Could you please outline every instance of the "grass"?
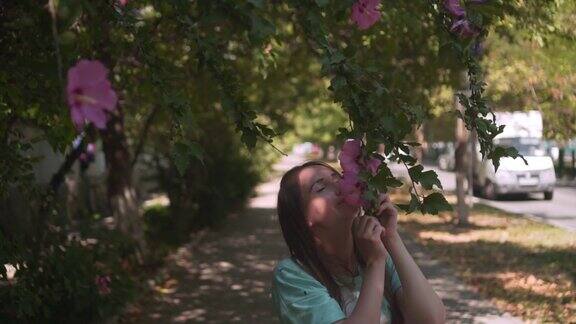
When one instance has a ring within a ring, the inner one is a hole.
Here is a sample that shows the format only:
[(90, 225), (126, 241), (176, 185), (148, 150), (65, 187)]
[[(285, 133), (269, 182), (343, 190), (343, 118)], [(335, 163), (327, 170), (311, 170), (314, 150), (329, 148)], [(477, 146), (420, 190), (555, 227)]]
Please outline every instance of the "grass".
[(542, 322), (576, 323), (576, 233), (533, 221), (520, 216), (504, 212), (478, 203), (473, 209), (470, 216), (470, 226), (462, 228), (453, 224), (453, 213), (442, 213), (438, 215), (427, 215), (413, 214), (400, 216), (400, 223), (403, 229), (418, 240), (433, 257), (444, 261), (454, 268), (462, 279), (478, 289), (481, 295), (492, 300), (498, 307), (524, 319)]

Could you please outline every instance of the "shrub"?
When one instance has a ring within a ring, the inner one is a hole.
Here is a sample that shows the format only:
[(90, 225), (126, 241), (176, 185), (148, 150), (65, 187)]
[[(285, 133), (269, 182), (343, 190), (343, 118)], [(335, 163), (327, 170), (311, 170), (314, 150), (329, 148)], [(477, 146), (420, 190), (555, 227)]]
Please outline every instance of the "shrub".
[[(0, 279), (0, 306), (0, 322), (36, 322), (43, 323), (96, 322), (117, 313), (128, 299), (134, 297), (136, 285), (128, 275), (131, 263), (121, 256), (126, 250), (127, 243), (117, 239), (119, 236), (112, 232), (105, 241), (104, 237), (87, 239), (61, 235), (55, 231), (48, 231), (49, 242), (41, 251), (35, 251), (20, 242), (9, 241), (6, 237), (0, 234), (0, 250), (2, 254), (0, 264), (11, 264), (17, 268), (14, 278), (9, 281), (5, 272)], [(116, 241), (112, 241), (111, 237), (116, 237)]]

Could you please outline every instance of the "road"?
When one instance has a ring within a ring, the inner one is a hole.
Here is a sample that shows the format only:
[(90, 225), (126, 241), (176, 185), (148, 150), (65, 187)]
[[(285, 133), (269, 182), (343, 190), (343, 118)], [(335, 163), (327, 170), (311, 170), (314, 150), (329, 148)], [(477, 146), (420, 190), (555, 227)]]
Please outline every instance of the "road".
[[(556, 187), (554, 191), (554, 198), (550, 201), (544, 201), (541, 194), (534, 194), (527, 197), (516, 197), (506, 198), (496, 201), (489, 200), (477, 197), (477, 201), (509, 212), (528, 215), (528, 216), (547, 223), (573, 231), (576, 231), (576, 188), (562, 187)], [(445, 192), (455, 191), (455, 176), (454, 172), (443, 171), (431, 166), (425, 166), (426, 171), (431, 169), (437, 172), (440, 180), (443, 185)], [(392, 165), (391, 168), (395, 174), (406, 173), (400, 168)]]

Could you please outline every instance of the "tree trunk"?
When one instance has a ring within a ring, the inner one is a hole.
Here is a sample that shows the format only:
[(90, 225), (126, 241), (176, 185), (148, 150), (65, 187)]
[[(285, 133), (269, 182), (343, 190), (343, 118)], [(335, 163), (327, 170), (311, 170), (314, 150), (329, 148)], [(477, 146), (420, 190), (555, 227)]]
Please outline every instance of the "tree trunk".
[(472, 208), (474, 204), (473, 200), (474, 194), (474, 188), (475, 184), (474, 179), (474, 173), (477, 167), (478, 160), (477, 159), (477, 151), (478, 153), (477, 144), (478, 140), (477, 133), (474, 129), (473, 131), (469, 132), (469, 138), (468, 145), (469, 151), (468, 158), (469, 156), (468, 163), (468, 205)]
[(557, 172), (558, 178), (562, 178), (564, 174), (565, 162), (564, 163), (565, 153), (565, 148), (563, 144), (562, 147), (559, 148), (558, 163), (558, 167)]
[[(457, 225), (464, 226), (469, 224), (469, 206), (467, 200), (466, 202), (468, 188), (469, 166), (468, 141), (469, 134), (465, 127), (464, 121), (458, 118), (456, 123), (455, 144), (455, 168), (456, 182), (457, 204), (456, 213), (457, 211)], [(457, 97), (455, 97), (456, 105), (457, 109), (463, 112), (463, 107), (459, 102)]]
[[(107, 173), (107, 197), (109, 208), (115, 221), (116, 228), (134, 240), (138, 247), (140, 263), (147, 256), (147, 250), (143, 227), (143, 216), (132, 180), (132, 161), (125, 133), (123, 108), (120, 100), (117, 106), (117, 110), (111, 113), (105, 129), (100, 131), (106, 163)], [(99, 24), (101, 30), (98, 47), (100, 60), (113, 72), (117, 58), (113, 55), (110, 47), (111, 41), (112, 27), (104, 22), (100, 23), (97, 19), (93, 19), (95, 24)], [(106, 15), (110, 13), (109, 4), (103, 2), (98, 5), (95, 11)]]
[(572, 151), (572, 178), (576, 177), (576, 148), (573, 148)]
[(425, 154), (426, 156), (428, 146), (426, 141), (424, 129), (424, 125), (419, 126), (421, 127), (415, 127), (414, 130), (414, 134), (416, 141), (420, 143), (422, 145), (415, 147), (414, 146), (414, 150), (415, 156), (420, 163), (424, 163)]
[(142, 257), (147, 253), (142, 221), (142, 215), (137, 197), (135, 189), (132, 184), (132, 168), (130, 155), (124, 130), (122, 107), (119, 106), (117, 111), (114, 112), (107, 124), (107, 129), (102, 131), (101, 134), (106, 161), (107, 171), (107, 193), (109, 206), (118, 229), (123, 233), (134, 239), (138, 246)]

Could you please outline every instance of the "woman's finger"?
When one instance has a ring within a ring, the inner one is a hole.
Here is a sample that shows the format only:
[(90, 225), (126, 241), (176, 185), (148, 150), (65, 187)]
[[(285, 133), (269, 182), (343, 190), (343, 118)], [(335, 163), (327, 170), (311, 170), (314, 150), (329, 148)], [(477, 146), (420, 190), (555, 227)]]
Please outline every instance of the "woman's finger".
[(368, 216), (364, 216), (363, 223), (362, 221), (362, 225), (359, 229), (359, 233), (365, 234), (369, 230), (370, 222), (369, 222), (370, 220)]
[(352, 229), (353, 233), (358, 233), (359, 231), (361, 220), (362, 216), (357, 216), (357, 217), (353, 219)]
[(364, 216), (360, 216), (360, 220), (359, 218), (357, 225), (356, 223), (356, 233), (360, 234), (359, 235), (365, 232), (366, 230), (366, 223), (368, 219), (368, 217)]
[(384, 234), (386, 230), (384, 227), (379, 225), (374, 233), (374, 239), (382, 239), (384, 238)]
[(370, 230), (369, 234), (373, 235), (380, 227), (380, 224), (376, 222), (371, 222), (370, 226)]
[(379, 200), (379, 205), (381, 205), (385, 203), (390, 202), (390, 196), (388, 194), (384, 193), (382, 193), (381, 195), (380, 193)]
[(382, 230), (380, 234), (380, 238), (383, 240), (384, 240), (386, 232), (386, 228), (382, 226), (382, 228), (381, 226)]
[(393, 215), (396, 210), (395, 206), (390, 202), (387, 202), (379, 207), (378, 215), (381, 216), (389, 216)]
[(367, 217), (366, 227), (364, 229), (364, 233), (368, 235), (370, 235), (372, 234), (375, 227), (380, 226), (379, 222), (373, 217)]

